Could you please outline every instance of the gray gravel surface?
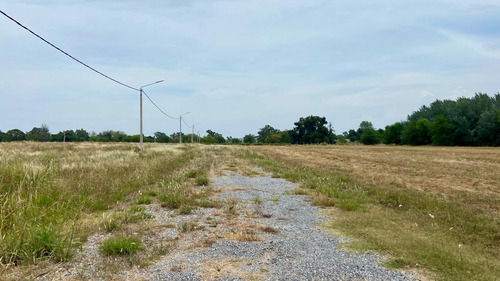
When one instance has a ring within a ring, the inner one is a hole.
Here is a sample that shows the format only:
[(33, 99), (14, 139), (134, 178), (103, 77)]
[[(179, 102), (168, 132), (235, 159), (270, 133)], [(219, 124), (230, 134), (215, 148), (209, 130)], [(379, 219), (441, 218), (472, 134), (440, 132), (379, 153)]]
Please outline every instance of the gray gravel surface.
[[(202, 280), (206, 279), (217, 280), (416, 280), (413, 274), (389, 270), (378, 265), (382, 257), (377, 254), (348, 252), (338, 249), (338, 245), (346, 239), (333, 237), (324, 230), (318, 228), (318, 224), (328, 219), (317, 214), (319, 209), (309, 203), (307, 196), (295, 195), (292, 191), (298, 186), (282, 179), (272, 178), (268, 176), (250, 177), (227, 171), (224, 176), (213, 178), (213, 186), (222, 187), (222, 192), (217, 195), (222, 199), (236, 201), (239, 219), (255, 225), (271, 226), (279, 231), (277, 233), (257, 232), (262, 241), (249, 242), (245, 241), (241, 242), (224, 239), (219, 239), (209, 247), (193, 250), (175, 251), (148, 269), (139, 271), (139, 275), (150, 280)], [(199, 221), (214, 216), (215, 209), (202, 209), (197, 211), (197, 215), (203, 217)], [(261, 215), (250, 217), (247, 214), (257, 214)]]

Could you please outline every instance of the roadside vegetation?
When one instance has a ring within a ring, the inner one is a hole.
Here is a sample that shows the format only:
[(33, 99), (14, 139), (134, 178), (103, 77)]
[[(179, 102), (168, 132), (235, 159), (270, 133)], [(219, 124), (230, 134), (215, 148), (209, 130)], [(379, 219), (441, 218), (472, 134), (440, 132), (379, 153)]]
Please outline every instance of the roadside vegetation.
[(355, 250), (380, 252), (392, 256), (385, 265), (395, 268), (420, 270), (433, 279), (444, 280), (496, 280), (500, 274), (500, 184), (500, 150), (491, 148), (460, 148), (365, 146), (298, 146), (288, 147), (255, 146), (248, 149), (232, 150), (235, 157), (244, 158), (278, 176), (302, 184), (295, 194), (309, 194), (316, 205), (330, 207), (324, 211), (333, 219), (324, 226), (334, 231), (357, 239), (352, 243), (347, 243), (346, 247)]
[[(12, 143), (0, 143), (0, 265), (7, 266), (36, 264), (42, 261), (68, 261), (89, 235), (99, 231), (105, 231), (113, 233), (120, 237), (126, 234), (127, 225), (151, 218), (143, 206), (156, 202), (167, 208), (183, 208), (183, 212), (202, 206), (211, 206), (215, 204), (207, 199), (208, 195), (199, 189), (194, 190), (195, 179), (200, 178), (196, 184), (208, 184), (207, 174), (212, 165), (212, 154), (208, 149), (192, 146), (176, 146), (157, 144), (147, 144), (144, 150), (139, 150), (135, 144), (58, 143), (10, 142)], [(135, 237), (131, 240), (112, 238), (101, 250), (107, 254), (124, 253), (133, 254), (140, 250), (140, 237)]]

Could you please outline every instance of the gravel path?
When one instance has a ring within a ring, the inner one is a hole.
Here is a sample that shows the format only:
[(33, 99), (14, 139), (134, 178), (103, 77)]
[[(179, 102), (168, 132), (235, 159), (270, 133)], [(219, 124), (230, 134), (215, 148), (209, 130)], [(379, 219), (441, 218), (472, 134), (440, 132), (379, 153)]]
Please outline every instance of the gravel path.
[[(340, 250), (337, 246), (346, 239), (332, 237), (324, 230), (318, 229), (318, 224), (328, 219), (317, 214), (319, 208), (310, 205), (306, 196), (296, 195), (291, 192), (298, 186), (287, 181), (266, 176), (249, 177), (226, 171), (224, 175), (213, 179), (213, 185), (222, 188), (219, 197), (229, 203), (223, 214), (219, 209), (201, 209), (197, 211), (195, 217), (191, 216), (203, 230), (190, 233), (190, 238), (181, 239), (181, 246), (154, 265), (137, 273), (136, 277), (151, 280), (415, 280), (407, 273), (385, 269), (377, 264), (381, 257), (375, 254), (353, 253)], [(200, 244), (200, 241), (213, 241), (204, 247), (194, 247), (193, 244)]]

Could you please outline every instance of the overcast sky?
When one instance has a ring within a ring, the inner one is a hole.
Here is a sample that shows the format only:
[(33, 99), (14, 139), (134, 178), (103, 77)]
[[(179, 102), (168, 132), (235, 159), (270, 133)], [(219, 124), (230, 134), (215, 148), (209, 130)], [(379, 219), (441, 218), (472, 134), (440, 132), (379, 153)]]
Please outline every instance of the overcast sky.
[[(184, 118), (189, 124), (200, 123), (194, 128), (219, 132), (225, 136), (242, 137), (246, 134), (255, 133), (267, 124), (279, 129), (291, 129), (299, 118), (311, 115), (325, 116), (339, 134), (351, 128), (356, 129), (361, 121), (369, 120), (377, 129), (404, 119), (408, 114), (437, 99), (454, 99), (461, 96), (472, 97), (476, 91), (494, 94), (500, 91), (500, 0), (378, 0), (339, 1), (325, 0), (265, 0), (260, 1), (226, 0), (161, 0), (152, 1), (110, 0), (1, 0), (0, 9), (48, 40), (93, 67), (118, 80), (137, 88), (164, 78), (164, 83), (144, 88), (150, 97), (168, 114), (175, 116), (190, 111)], [(139, 134), (139, 93), (104, 78), (73, 61), (0, 14), (0, 131), (16, 128), (27, 131), (43, 123), (48, 125), (52, 133), (67, 129), (83, 128), (89, 131), (120, 130), (130, 134)], [(164, 116), (145, 98), (144, 103), (144, 131), (147, 136), (159, 131), (170, 133), (178, 130), (179, 123)]]

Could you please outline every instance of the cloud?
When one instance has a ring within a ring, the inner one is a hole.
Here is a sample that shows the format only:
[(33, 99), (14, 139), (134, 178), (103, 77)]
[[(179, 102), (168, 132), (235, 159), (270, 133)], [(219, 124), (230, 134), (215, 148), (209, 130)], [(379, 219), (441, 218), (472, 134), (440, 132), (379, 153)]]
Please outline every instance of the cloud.
[[(114, 78), (137, 87), (163, 78), (166, 82), (148, 88), (147, 92), (165, 111), (174, 116), (190, 110), (185, 120), (192, 123), (201, 122), (200, 127), (236, 137), (252, 133), (267, 124), (283, 129), (291, 129), (298, 118), (313, 114), (327, 117), (339, 133), (358, 126), (361, 121), (368, 120), (381, 127), (400, 120), (424, 104), (455, 95), (472, 95), (477, 91), (496, 93), (499, 87), (494, 74), (499, 72), (499, 43), (497, 26), (500, 10), (496, 1), (328, 1), (324, 0), (258, 1), (115, 1), (7, 1), (2, 9), (72, 54)], [(42, 123), (48, 124), (52, 131), (81, 127), (96, 131), (114, 129), (136, 134), (138, 129), (138, 94), (101, 77), (80, 66), (2, 17), (0, 21), (0, 61), (0, 102), (10, 105), (0, 112), (0, 129), (4, 131), (16, 127), (26, 130)], [(177, 130), (178, 122), (167, 119), (145, 100), (145, 132), (163, 131), (170, 133)]]

